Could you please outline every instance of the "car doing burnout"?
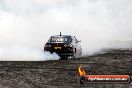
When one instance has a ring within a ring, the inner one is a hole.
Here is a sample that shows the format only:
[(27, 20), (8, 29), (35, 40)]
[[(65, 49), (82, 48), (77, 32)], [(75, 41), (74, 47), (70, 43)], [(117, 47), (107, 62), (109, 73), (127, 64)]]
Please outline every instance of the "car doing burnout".
[(75, 36), (65, 35), (61, 35), (61, 32), (60, 35), (55, 35), (50, 37), (48, 41), (44, 46), (44, 51), (49, 51), (50, 53), (54, 53), (54, 52), (58, 54), (61, 58), (61, 59), (65, 58), (69, 59), (70, 58), (76, 58), (80, 56), (81, 56), (82, 52), (82, 49), (79, 43), (80, 42), (82, 41), (78, 41)]

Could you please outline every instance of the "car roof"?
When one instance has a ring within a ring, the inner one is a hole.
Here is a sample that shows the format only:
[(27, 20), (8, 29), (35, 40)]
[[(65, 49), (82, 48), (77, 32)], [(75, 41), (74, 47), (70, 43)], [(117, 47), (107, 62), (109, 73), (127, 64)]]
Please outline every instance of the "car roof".
[[(61, 37), (67, 37), (71, 36), (72, 37), (71, 35), (61, 35)], [(50, 36), (53, 37), (60, 37), (60, 35), (52, 35), (54, 36)]]

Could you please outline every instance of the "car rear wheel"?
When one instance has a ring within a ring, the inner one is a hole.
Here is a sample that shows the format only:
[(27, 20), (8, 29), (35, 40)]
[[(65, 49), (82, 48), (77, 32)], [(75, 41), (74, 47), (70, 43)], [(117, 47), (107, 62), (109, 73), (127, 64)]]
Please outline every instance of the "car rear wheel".
[(73, 53), (72, 58), (76, 58), (77, 54), (76, 56), (76, 51), (77, 51), (75, 47), (73, 50)]

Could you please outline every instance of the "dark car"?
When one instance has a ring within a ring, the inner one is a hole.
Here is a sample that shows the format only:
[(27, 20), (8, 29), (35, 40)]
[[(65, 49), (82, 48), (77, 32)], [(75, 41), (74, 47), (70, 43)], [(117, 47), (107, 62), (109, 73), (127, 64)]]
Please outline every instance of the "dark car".
[(45, 45), (44, 47), (44, 51), (48, 51), (52, 53), (54, 53), (54, 52), (58, 54), (61, 58), (62, 59), (63, 59), (66, 58), (64, 59), (76, 58), (80, 56), (81, 56), (82, 52), (82, 49), (80, 45), (79, 46), (79, 42), (81, 42), (82, 41), (78, 41), (75, 36), (65, 35), (61, 35), (61, 32), (60, 35), (55, 35), (50, 37), (48, 41)]

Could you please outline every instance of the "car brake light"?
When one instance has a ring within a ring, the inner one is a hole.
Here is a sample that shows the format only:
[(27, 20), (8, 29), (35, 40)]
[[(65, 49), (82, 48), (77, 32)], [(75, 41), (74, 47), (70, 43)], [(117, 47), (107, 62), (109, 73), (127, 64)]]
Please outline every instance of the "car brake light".
[(67, 47), (67, 44), (63, 45), (66, 47)]
[(63, 46), (68, 47), (73, 47), (73, 45), (71, 44), (66, 44)]
[(73, 45), (72, 44), (68, 44), (68, 47), (73, 47)]

